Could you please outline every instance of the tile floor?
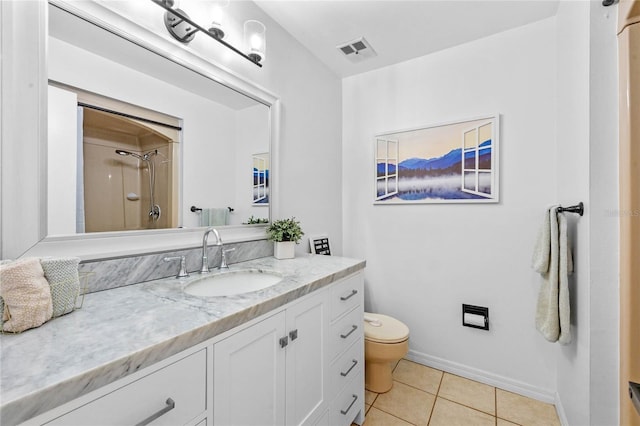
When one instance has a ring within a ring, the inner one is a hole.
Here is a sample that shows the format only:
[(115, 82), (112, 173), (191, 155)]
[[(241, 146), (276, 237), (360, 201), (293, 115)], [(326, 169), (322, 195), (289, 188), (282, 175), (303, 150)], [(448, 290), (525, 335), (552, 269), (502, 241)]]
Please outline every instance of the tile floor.
[(554, 405), (545, 403), (425, 366), (404, 359), (399, 361), (393, 370), (394, 386), (388, 393), (380, 394), (366, 391), (365, 405), (366, 413), (364, 426), (406, 426), (410, 425), (425, 426), (485, 426), (538, 425), (551, 426), (560, 425)]

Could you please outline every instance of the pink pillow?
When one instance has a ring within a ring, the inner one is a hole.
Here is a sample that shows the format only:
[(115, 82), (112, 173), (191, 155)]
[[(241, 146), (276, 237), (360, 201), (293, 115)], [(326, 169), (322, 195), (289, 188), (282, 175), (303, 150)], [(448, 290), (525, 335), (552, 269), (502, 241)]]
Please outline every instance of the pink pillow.
[(50, 287), (45, 277), (39, 259), (35, 258), (25, 258), (8, 264), (0, 265), (0, 296), (4, 299), (3, 330), (10, 332), (19, 332), (42, 325), (52, 317), (52, 301)]

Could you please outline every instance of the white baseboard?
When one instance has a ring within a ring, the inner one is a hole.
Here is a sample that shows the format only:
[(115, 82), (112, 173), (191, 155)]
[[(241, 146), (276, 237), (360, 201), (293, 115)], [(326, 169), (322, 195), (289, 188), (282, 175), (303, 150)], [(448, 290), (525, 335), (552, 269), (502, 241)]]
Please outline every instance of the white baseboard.
[(567, 425), (563, 410), (561, 415), (561, 406), (558, 395), (555, 391), (541, 388), (516, 380), (468, 366), (418, 352), (414, 350), (410, 350), (405, 358), (418, 363), (463, 377), (483, 383), (511, 392), (515, 393), (548, 403), (555, 404), (558, 410), (558, 414), (563, 425)]
[(555, 402), (554, 402), (559, 419), (562, 426), (568, 426), (569, 424), (559, 394), (556, 391), (555, 396)]

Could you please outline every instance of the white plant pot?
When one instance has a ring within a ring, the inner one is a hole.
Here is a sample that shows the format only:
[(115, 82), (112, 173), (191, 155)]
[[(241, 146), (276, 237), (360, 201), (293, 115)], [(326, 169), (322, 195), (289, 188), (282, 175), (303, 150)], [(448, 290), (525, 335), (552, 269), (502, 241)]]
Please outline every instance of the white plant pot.
[(274, 242), (274, 257), (278, 259), (293, 259), (295, 256), (295, 242), (291, 241), (285, 241), (281, 242)]

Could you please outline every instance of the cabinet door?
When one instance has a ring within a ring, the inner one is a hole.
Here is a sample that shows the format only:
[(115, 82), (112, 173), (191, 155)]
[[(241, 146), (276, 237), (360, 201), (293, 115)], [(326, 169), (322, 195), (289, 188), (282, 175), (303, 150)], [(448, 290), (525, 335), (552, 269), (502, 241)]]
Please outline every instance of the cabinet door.
[(281, 312), (214, 344), (214, 425), (283, 425), (285, 421), (285, 348), (281, 347), (280, 340), (285, 334), (285, 313)]
[(300, 302), (287, 309), (287, 331), (289, 338), (289, 344), (287, 348), (286, 379), (286, 425), (314, 424), (326, 408), (326, 389), (328, 389), (327, 350), (328, 323), (327, 304), (327, 292), (321, 291), (316, 295)]

